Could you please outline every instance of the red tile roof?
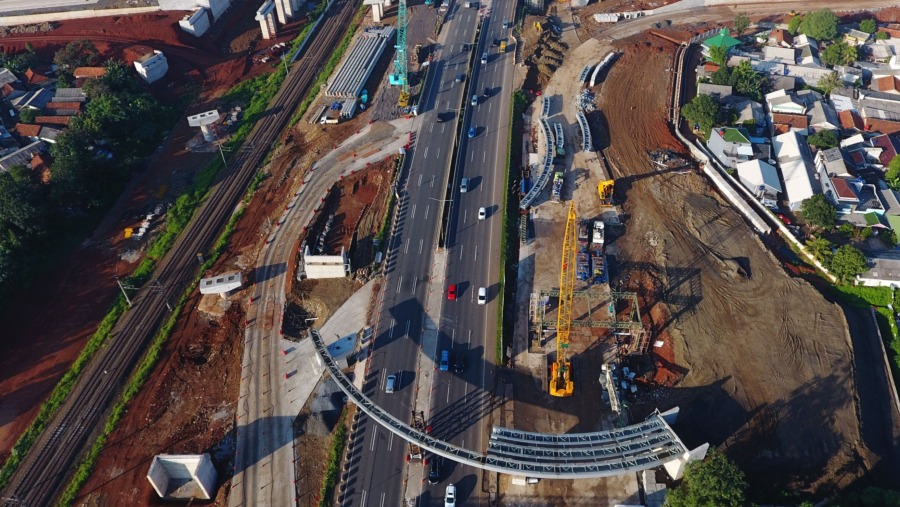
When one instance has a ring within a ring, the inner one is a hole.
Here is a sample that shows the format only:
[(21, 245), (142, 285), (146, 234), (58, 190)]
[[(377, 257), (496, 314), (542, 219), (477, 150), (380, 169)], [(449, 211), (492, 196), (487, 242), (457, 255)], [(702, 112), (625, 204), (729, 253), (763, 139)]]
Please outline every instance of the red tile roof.
[(45, 109), (71, 109), (80, 110), (82, 103), (78, 102), (49, 102), (45, 107)]
[(885, 77), (876, 78), (872, 80), (870, 88), (875, 91), (891, 93), (900, 93), (900, 80), (893, 76), (883, 76)]
[(843, 129), (853, 129), (864, 130), (864, 124), (862, 119), (854, 110), (844, 110), (839, 113), (840, 124)]
[(895, 139), (887, 135), (879, 135), (871, 139), (872, 146), (883, 149), (878, 157), (883, 166), (887, 166), (894, 157), (898, 155), (898, 144)]
[(34, 121), (39, 124), (47, 124), (68, 126), (72, 116), (37, 116)]
[(76, 79), (79, 78), (91, 78), (102, 77), (106, 72), (106, 68), (102, 67), (78, 67), (73, 70), (73, 75)]
[(831, 182), (835, 189), (837, 196), (842, 199), (858, 199), (858, 196), (848, 184), (846, 180), (842, 178), (830, 178)]
[(794, 128), (805, 129), (809, 128), (809, 120), (806, 115), (802, 115), (782, 113), (773, 113), (773, 123), (777, 125), (783, 125)]
[(41, 182), (45, 184), (49, 183), (51, 179), (51, 174), (49, 161), (47, 161), (45, 156), (38, 154), (31, 159), (31, 166), (32, 170), (38, 173)]
[(21, 123), (17, 123), (14, 128), (14, 132), (23, 137), (38, 137), (41, 127), (40, 125)]
[(900, 132), (900, 122), (875, 118), (865, 118), (866, 131), (871, 131), (880, 132), (886, 134), (895, 134)]
[(790, 45), (793, 45), (793, 37), (790, 33), (785, 30), (781, 29), (776, 29), (771, 31), (770, 35), (770, 39), (774, 39), (776, 42), (780, 43), (784, 42)]
[(37, 72), (30, 68), (25, 71), (25, 81), (30, 85), (37, 85), (49, 81), (49, 78), (42, 74)]

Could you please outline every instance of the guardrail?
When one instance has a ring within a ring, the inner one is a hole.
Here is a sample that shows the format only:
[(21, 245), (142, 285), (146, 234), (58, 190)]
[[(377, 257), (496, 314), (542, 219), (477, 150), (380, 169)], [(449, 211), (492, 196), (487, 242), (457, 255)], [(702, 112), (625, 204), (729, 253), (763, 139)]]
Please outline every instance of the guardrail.
[(493, 427), (487, 453), (472, 451), (435, 438), (413, 428), (382, 409), (355, 387), (331, 357), (323, 341), (316, 331), (311, 330), (310, 335), (322, 364), (332, 376), (343, 393), (369, 417), (392, 433), (433, 453), (457, 462), (493, 472), (551, 479), (566, 479), (614, 476), (629, 472), (654, 468), (672, 461), (686, 459), (687, 449), (658, 411), (639, 424), (602, 432), (558, 435), (534, 433), (498, 427)]

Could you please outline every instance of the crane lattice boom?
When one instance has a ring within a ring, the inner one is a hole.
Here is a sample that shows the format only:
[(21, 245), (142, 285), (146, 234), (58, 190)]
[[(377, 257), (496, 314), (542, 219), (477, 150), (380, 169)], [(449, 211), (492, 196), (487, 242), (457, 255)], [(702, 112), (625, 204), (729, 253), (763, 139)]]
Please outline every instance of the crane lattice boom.
[(576, 229), (577, 225), (574, 202), (572, 202), (569, 209), (563, 242), (560, 278), (560, 289), (557, 326), (557, 349), (556, 360), (551, 369), (550, 395), (561, 397), (572, 396), (574, 389), (574, 385), (571, 379), (571, 364), (567, 357), (567, 351), (569, 343), (576, 271), (577, 233)]

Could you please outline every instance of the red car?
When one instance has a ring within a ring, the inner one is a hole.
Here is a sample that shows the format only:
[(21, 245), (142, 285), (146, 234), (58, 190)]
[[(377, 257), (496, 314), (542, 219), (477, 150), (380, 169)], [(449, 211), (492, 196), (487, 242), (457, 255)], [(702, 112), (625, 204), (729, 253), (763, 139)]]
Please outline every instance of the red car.
[(448, 288), (447, 296), (449, 301), (455, 301), (457, 297), (456, 285), (455, 284), (451, 284)]
[(791, 219), (780, 213), (779, 214), (778, 212), (777, 217), (787, 225), (791, 225), (792, 224)]

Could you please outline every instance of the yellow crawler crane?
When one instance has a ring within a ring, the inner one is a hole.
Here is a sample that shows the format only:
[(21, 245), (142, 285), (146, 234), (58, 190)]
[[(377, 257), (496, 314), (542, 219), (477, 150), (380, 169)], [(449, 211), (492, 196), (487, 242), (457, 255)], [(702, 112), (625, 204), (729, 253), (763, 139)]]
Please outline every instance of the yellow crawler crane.
[(577, 226), (574, 202), (570, 204), (563, 243), (560, 279), (560, 288), (557, 327), (557, 341), (556, 360), (551, 367), (550, 395), (558, 397), (565, 397), (572, 396), (574, 391), (574, 384), (571, 378), (571, 364), (567, 357), (567, 350), (569, 346), (574, 287), (576, 272)]

